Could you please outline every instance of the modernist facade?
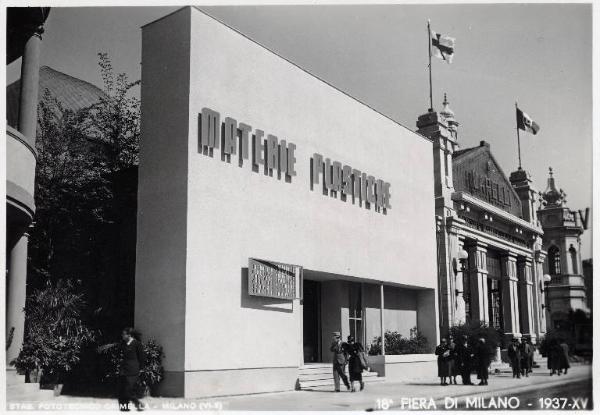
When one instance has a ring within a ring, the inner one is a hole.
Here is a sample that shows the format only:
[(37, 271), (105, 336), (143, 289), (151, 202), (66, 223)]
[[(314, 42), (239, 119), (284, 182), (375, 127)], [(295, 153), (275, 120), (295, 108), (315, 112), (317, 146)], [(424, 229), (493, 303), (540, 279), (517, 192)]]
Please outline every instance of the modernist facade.
[(213, 396), (294, 389), (300, 367), (305, 363), (330, 361), (329, 346), (332, 331), (340, 331), (344, 337), (351, 334), (367, 345), (388, 329), (408, 336), (415, 326), (434, 346), (438, 340), (438, 315), (433, 178), (432, 169), (411, 167), (433, 165), (431, 142), (346, 95), (195, 8), (185, 8), (143, 27), (142, 64), (142, 136), (140, 150), (136, 275), (135, 324), (146, 338), (154, 337), (164, 346), (166, 375), (161, 390), (162, 395)]
[(508, 338), (521, 335), (530, 336), (534, 342), (546, 333), (543, 287), (543, 266), (546, 255), (542, 241), (542, 229), (538, 221), (536, 209), (536, 192), (527, 171), (519, 169), (507, 177), (491, 152), (489, 144), (482, 140), (478, 147), (459, 150), (457, 136), (458, 124), (445, 99), (443, 110), (439, 113), (431, 111), (418, 118), (418, 132), (433, 140), (436, 221), (439, 287), (440, 329), (442, 336), (452, 326), (468, 320), (478, 320), (503, 331)]

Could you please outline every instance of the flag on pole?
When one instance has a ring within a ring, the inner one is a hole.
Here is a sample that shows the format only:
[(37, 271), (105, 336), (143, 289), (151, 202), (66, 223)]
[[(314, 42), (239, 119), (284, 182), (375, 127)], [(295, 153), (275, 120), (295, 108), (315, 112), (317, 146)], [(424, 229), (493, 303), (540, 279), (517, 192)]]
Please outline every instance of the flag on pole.
[(431, 38), (432, 54), (438, 58), (443, 60), (447, 62), (448, 64), (452, 63), (454, 52), (455, 38), (450, 37), (436, 32), (431, 30)]
[(540, 128), (538, 124), (534, 121), (532, 119), (529, 115), (522, 111), (517, 107), (516, 109), (517, 125), (519, 129), (532, 133), (534, 136), (538, 132)]

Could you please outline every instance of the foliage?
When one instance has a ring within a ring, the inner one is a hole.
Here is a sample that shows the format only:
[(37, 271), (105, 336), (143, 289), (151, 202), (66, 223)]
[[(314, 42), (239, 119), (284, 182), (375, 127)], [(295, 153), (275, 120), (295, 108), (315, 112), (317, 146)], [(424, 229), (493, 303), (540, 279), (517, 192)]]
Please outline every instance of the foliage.
[(503, 347), (503, 335), (502, 331), (489, 326), (483, 322), (476, 320), (472, 320), (463, 324), (451, 327), (449, 333), (457, 342), (465, 335), (468, 337), (471, 344), (475, 344), (479, 338), (483, 337), (488, 345), (493, 348), (499, 347)]
[(104, 84), (104, 94), (97, 103), (79, 110), (68, 109), (46, 89), (38, 105), (37, 151), (35, 200), (36, 212), (34, 225), (30, 231), (29, 248), (28, 291), (43, 287), (46, 280), (56, 281), (61, 278), (80, 278), (82, 288), (88, 295), (89, 307), (95, 311), (93, 320), (87, 322), (105, 332), (118, 329), (132, 319), (133, 275), (135, 236), (128, 238), (123, 235), (124, 224), (135, 220), (136, 184), (123, 191), (123, 171), (138, 164), (139, 120), (140, 103), (135, 90), (140, 81), (130, 82), (125, 74), (115, 75), (107, 54), (99, 54), (99, 65)]
[[(140, 371), (140, 386), (144, 387), (151, 387), (162, 381), (164, 374), (164, 370), (162, 364), (162, 358), (164, 357), (163, 348), (155, 340), (151, 339), (142, 344), (146, 360)], [(104, 372), (101, 376), (103, 382), (115, 380), (119, 375), (121, 359), (119, 343), (111, 343), (99, 347), (98, 351), (103, 358), (104, 366)]]
[(140, 374), (140, 382), (143, 387), (150, 387), (157, 384), (162, 381), (164, 374), (162, 363), (162, 358), (164, 357), (163, 348), (154, 340), (150, 338), (143, 346), (146, 360)]
[[(420, 354), (429, 353), (430, 351), (427, 338), (419, 332), (416, 327), (415, 327), (410, 330), (410, 337), (408, 338), (404, 337), (396, 331), (385, 331), (385, 351), (386, 355), (415, 354)], [(381, 336), (379, 336), (374, 339), (369, 348), (369, 355), (377, 355), (381, 354)]]
[(83, 347), (95, 341), (96, 335), (82, 320), (82, 313), (86, 305), (83, 294), (76, 292), (75, 285), (71, 280), (60, 279), (54, 284), (48, 280), (44, 289), (38, 289), (26, 298), (25, 312), (27, 316), (25, 336), (23, 347), (14, 362), (15, 366), (19, 369), (29, 371), (36, 369), (41, 369), (49, 383), (61, 383), (67, 373), (71, 371), (79, 362)]

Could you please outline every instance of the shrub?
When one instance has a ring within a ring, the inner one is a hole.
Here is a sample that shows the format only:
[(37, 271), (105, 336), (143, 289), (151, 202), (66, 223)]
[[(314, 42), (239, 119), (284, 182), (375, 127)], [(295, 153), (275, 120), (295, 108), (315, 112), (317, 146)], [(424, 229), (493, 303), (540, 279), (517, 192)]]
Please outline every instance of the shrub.
[(449, 333), (457, 343), (464, 335), (468, 336), (470, 342), (474, 345), (481, 336), (485, 339), (486, 343), (493, 348), (499, 347), (504, 347), (503, 340), (503, 335), (502, 331), (489, 326), (483, 322), (477, 320), (473, 320), (460, 325), (454, 326), (450, 328)]
[[(410, 330), (410, 337), (408, 338), (404, 337), (396, 331), (385, 331), (385, 351), (386, 355), (414, 354), (420, 354), (429, 353), (430, 351), (427, 338), (418, 332), (417, 328), (415, 327)], [(374, 339), (369, 348), (369, 355), (377, 355), (381, 354), (381, 336), (379, 336)]]

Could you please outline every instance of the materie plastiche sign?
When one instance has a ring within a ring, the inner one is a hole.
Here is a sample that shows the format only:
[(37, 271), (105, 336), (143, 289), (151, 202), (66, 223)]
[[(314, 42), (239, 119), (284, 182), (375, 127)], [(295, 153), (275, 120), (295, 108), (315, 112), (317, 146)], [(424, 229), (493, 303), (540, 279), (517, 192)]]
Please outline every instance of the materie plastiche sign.
[[(213, 158), (219, 148), (222, 161), (231, 163), (237, 160), (238, 167), (244, 167), (245, 161), (249, 161), (253, 171), (258, 172), (262, 170), (264, 174), (291, 182), (296, 175), (296, 145), (290, 142), (256, 128), (230, 117), (225, 117), (223, 121), (220, 113), (209, 108), (203, 108), (198, 118), (199, 122), (198, 152)], [(331, 159), (315, 152), (310, 160), (310, 190), (317, 190), (321, 176), (323, 194), (344, 201), (385, 214), (391, 209), (390, 183), (339, 161)]]
[(298, 298), (297, 294), (301, 291), (299, 286), (302, 276), (302, 267), (295, 265), (280, 263), (253, 258), (249, 258), (248, 263), (248, 295), (291, 300)]

